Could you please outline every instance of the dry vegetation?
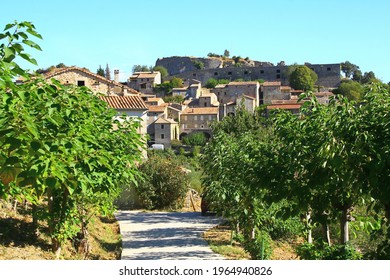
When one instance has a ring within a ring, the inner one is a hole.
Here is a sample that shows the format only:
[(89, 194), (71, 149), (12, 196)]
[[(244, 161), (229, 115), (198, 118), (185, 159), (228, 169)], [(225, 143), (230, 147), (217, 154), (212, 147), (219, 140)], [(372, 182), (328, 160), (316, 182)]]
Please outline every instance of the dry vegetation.
[[(32, 219), (29, 208), (19, 207), (15, 211), (3, 206), (0, 210), (0, 260), (50, 260), (55, 259), (55, 255), (51, 252), (50, 239), (47, 234), (47, 226), (43, 223), (38, 224), (39, 234), (35, 234), (32, 224)], [(87, 259), (111, 260), (120, 259), (122, 248), (121, 238), (118, 224), (115, 218), (111, 218), (93, 217), (89, 227), (89, 240), (91, 251)], [(72, 260), (83, 259), (83, 256), (78, 255), (71, 241), (65, 245), (61, 255), (62, 259)]]

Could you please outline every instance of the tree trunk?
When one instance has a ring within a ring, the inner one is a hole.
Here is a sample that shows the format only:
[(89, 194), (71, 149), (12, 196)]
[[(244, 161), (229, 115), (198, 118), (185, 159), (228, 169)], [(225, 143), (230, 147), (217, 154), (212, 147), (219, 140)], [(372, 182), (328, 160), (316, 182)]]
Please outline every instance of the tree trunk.
[(341, 233), (340, 238), (340, 242), (343, 244), (347, 243), (349, 240), (349, 221), (353, 220), (351, 218), (351, 216), (352, 206), (346, 205), (342, 207), (342, 211), (340, 223), (340, 229)]
[(322, 226), (323, 236), (328, 245), (331, 246), (330, 232), (330, 228), (328, 223), (327, 222), (323, 222), (325, 223), (322, 223)]
[(37, 206), (34, 204), (32, 204), (32, 223), (34, 231), (35, 236), (37, 236), (37, 238), (40, 234), (38, 227), (38, 223)]
[(305, 224), (307, 231), (307, 242), (309, 243), (313, 243), (312, 235), (311, 224), (311, 211), (308, 211), (307, 213), (306, 211)]

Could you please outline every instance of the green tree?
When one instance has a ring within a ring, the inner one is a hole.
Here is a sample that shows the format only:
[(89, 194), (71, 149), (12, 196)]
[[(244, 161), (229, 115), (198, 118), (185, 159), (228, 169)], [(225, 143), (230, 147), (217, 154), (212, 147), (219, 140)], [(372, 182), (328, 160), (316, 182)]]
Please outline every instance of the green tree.
[(183, 141), (184, 144), (194, 146), (203, 146), (205, 145), (207, 140), (205, 134), (202, 132), (195, 132), (184, 137), (182, 141)]
[(346, 78), (350, 78), (352, 74), (354, 74), (358, 69), (359, 71), (359, 66), (355, 65), (348, 61), (344, 61), (346, 62), (341, 63), (341, 70), (345, 75)]
[(148, 72), (154, 69), (153, 68), (153, 67), (145, 65), (135, 65), (132, 67), (132, 71), (133, 73), (138, 72)]
[(214, 79), (215, 78), (211, 78), (209, 79), (208, 79), (205, 85), (205, 87), (211, 89), (211, 88), (215, 88), (218, 84), (218, 80)]
[[(107, 104), (96, 97), (86, 87), (70, 87), (61, 85), (58, 81), (52, 80), (50, 84), (40, 78), (29, 80), (29, 75), (14, 62), (17, 54), (31, 62), (36, 61), (22, 52), (20, 46), (13, 42), (17, 33), (27, 44), (39, 49), (36, 44), (29, 40), (27, 33), (40, 38), (32, 24), (24, 22), (7, 25), (6, 30), (15, 29), (0, 35), (1, 39), (7, 38), (9, 45), (0, 44), (0, 93), (3, 101), (0, 105), (0, 197), (25, 200), (35, 205), (40, 205), (44, 210), (41, 216), (34, 215), (34, 219), (39, 218), (47, 221), (53, 251), (59, 256), (63, 242), (79, 233), (86, 235), (89, 218), (93, 212), (112, 213), (114, 199), (119, 193), (121, 184), (131, 181), (135, 182), (138, 173), (134, 162), (140, 162), (142, 141), (137, 133), (138, 123), (129, 121), (118, 122), (113, 131), (113, 118), (117, 112), (108, 108)], [(26, 76), (27, 82), (21, 85), (13, 84), (11, 78), (16, 74)], [(14, 54), (11, 58), (8, 53)]]
[(158, 153), (154, 153), (149, 156), (147, 161), (140, 165), (140, 169), (145, 179), (145, 180), (138, 185), (137, 190), (139, 196), (142, 202), (147, 209), (177, 209), (183, 205), (184, 198), (189, 186), (189, 179), (187, 174), (183, 170), (180, 164), (174, 157), (161, 155)]
[(340, 85), (337, 89), (333, 90), (333, 93), (342, 95), (346, 97), (350, 100), (359, 100), (362, 98), (363, 94), (363, 86), (359, 83), (355, 81), (347, 80), (346, 81), (342, 81)]
[(375, 72), (369, 71), (371, 72), (365, 72), (362, 78), (361, 77), (361, 81), (363, 84), (374, 83), (379, 82), (379, 81), (376, 77), (374, 73)]
[(168, 71), (165, 67), (161, 66), (156, 66), (152, 69), (155, 71), (159, 71), (161, 73), (161, 77), (164, 78), (168, 76), (169, 75)]
[(297, 66), (292, 72), (289, 78), (290, 85), (295, 89), (300, 90), (308, 91), (313, 90), (315, 84), (318, 78), (315, 72), (306, 66)]
[(224, 57), (228, 57), (226, 58), (230, 57), (230, 53), (226, 48), (224, 52)]
[(99, 68), (98, 68), (96, 73), (101, 76), (104, 77), (105, 77), (105, 72), (103, 68), (102, 69), (101, 65), (99, 65)]
[(203, 67), (205, 67), (203, 62), (199, 60), (197, 60), (193, 61), (194, 68), (195, 67), (200, 70), (203, 69), (205, 68)]

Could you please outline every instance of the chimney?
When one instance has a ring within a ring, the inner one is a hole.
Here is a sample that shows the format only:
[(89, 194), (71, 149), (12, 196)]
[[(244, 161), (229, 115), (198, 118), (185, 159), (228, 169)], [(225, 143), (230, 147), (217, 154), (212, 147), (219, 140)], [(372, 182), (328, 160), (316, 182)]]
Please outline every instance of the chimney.
[(114, 81), (119, 83), (119, 70), (114, 70)]

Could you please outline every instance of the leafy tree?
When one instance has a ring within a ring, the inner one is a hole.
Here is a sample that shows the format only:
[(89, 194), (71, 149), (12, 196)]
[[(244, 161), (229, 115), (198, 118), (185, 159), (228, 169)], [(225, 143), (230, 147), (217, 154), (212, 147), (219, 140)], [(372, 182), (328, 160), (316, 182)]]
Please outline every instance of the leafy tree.
[(203, 62), (199, 60), (197, 60), (193, 61), (194, 68), (195, 67), (200, 70), (200, 69), (204, 69), (204, 67), (205, 67)]
[(352, 80), (360, 83), (362, 79), (363, 76), (361, 70), (357, 69), (353, 72), (352, 76)]
[(105, 72), (103, 68), (102, 68), (100, 64), (99, 67), (97, 70), (97, 74), (103, 77), (105, 77)]
[(205, 87), (211, 89), (211, 88), (215, 88), (218, 84), (218, 80), (213, 78), (209, 78), (211, 79), (207, 80), (206, 85), (205, 83)]
[(150, 67), (146, 65), (134, 65), (132, 69), (133, 73), (138, 72), (148, 72), (154, 69), (153, 68), (153, 67), (150, 66)]
[(365, 72), (362, 78), (361, 77), (361, 81), (363, 84), (374, 83), (375, 83), (379, 81), (376, 77), (374, 73), (375, 72), (369, 71), (371, 72)]
[[(6, 26), (6, 30), (15, 29), (11, 32), (0, 34), (0, 38), (6, 38), (9, 44), (0, 44), (0, 94), (3, 101), (0, 105), (0, 197), (27, 201), (44, 209), (41, 216), (34, 215), (34, 219), (39, 218), (47, 221), (53, 251), (59, 256), (63, 242), (79, 233), (85, 237), (89, 218), (93, 212), (112, 213), (113, 200), (119, 193), (121, 184), (131, 181), (135, 182), (138, 173), (134, 162), (140, 161), (142, 141), (137, 133), (138, 124), (125, 120), (116, 124), (116, 130), (113, 130), (113, 118), (117, 112), (108, 108), (107, 104), (96, 97), (85, 87), (66, 87), (53, 79), (49, 85), (44, 79), (38, 78), (30, 80), (27, 72), (19, 67), (13, 60), (18, 55), (31, 62), (36, 62), (31, 57), (23, 53), (21, 46), (12, 40), (22, 37), (26, 44), (38, 49), (37, 45), (28, 39), (28, 34), (41, 38), (31, 23), (17, 23)], [(21, 85), (14, 85), (11, 79), (16, 74), (27, 77), (27, 82)]]
[(346, 97), (350, 100), (359, 100), (362, 98), (363, 92), (363, 88), (361, 84), (357, 82), (349, 80), (345, 80), (347, 81), (342, 81), (340, 85), (337, 89), (333, 90), (333, 93), (342, 95)]
[(346, 61), (342, 63), (341, 64), (341, 70), (345, 75), (346, 78), (350, 78), (352, 74), (354, 74), (358, 69), (359, 71), (359, 66), (356, 65), (349, 62), (350, 61)]
[(67, 67), (64, 63), (60, 63), (56, 65), (56, 68), (63, 68)]
[(205, 134), (202, 132), (197, 132), (188, 135), (184, 137), (182, 141), (183, 141), (184, 144), (194, 146), (203, 146), (205, 145), (207, 140)]
[(209, 57), (220, 57), (222, 56), (215, 53), (214, 53), (211, 52), (206, 55)]
[(155, 71), (159, 71), (161, 73), (161, 77), (163, 78), (167, 77), (169, 73), (168, 74), (168, 70), (165, 67), (161, 66), (156, 66), (152, 69)]
[(180, 104), (183, 103), (184, 99), (184, 97), (180, 95), (171, 96), (173, 95), (171, 95), (167, 95), (163, 97), (164, 102), (167, 103), (176, 103)]
[(177, 209), (182, 206), (184, 198), (189, 186), (189, 178), (179, 163), (174, 157), (161, 155), (160, 153), (154, 153), (149, 156), (147, 161), (140, 165), (140, 170), (145, 178), (146, 179), (137, 186), (137, 191), (144, 205), (148, 209)]
[(174, 88), (182, 88), (183, 86), (183, 81), (182, 79), (177, 77), (173, 77), (170, 81), (170, 83), (173, 89)]
[(318, 78), (314, 71), (313, 71), (309, 68), (306, 66), (297, 66), (293, 71), (290, 76), (289, 79), (290, 84), (294, 89), (308, 91), (313, 90), (315, 84)]
[(226, 58), (230, 57), (230, 53), (226, 48), (224, 52), (224, 57), (228, 57)]

